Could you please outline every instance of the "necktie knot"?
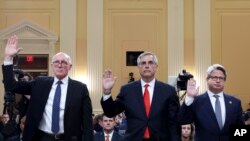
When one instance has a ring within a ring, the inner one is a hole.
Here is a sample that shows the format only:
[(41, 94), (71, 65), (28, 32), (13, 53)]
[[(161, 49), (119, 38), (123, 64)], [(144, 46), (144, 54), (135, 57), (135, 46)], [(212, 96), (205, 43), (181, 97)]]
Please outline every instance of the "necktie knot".
[(220, 96), (216, 94), (215, 96), (214, 94), (214, 96), (217, 100)]
[(149, 84), (146, 84), (143, 86), (147, 89), (149, 86)]
[(60, 80), (56, 82), (58, 83), (56, 84), (61, 85), (62, 83), (62, 81)]

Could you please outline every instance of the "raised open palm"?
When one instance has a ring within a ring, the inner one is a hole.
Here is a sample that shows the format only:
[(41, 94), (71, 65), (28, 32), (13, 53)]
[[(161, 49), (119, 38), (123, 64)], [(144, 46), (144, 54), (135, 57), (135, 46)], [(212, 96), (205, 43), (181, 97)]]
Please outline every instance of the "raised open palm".
[(17, 54), (23, 49), (21, 48), (17, 48), (18, 41), (18, 37), (15, 35), (14, 35), (9, 38), (5, 48), (5, 56), (12, 57), (13, 57)]
[(196, 80), (192, 78), (189, 80), (188, 79), (187, 86), (187, 96), (193, 97), (197, 96), (199, 91), (199, 87), (196, 86)]
[(110, 93), (112, 88), (113, 88), (114, 85), (116, 80), (116, 77), (114, 77), (111, 70), (109, 69), (108, 69), (104, 71), (103, 74), (103, 78), (102, 82), (103, 80), (103, 85), (104, 93)]

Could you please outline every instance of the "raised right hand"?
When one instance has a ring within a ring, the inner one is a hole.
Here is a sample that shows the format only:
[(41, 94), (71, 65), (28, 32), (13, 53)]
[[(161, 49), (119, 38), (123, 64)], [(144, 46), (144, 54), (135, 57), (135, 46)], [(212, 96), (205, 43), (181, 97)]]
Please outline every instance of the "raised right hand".
[(14, 56), (19, 53), (22, 49), (23, 48), (17, 48), (18, 41), (18, 37), (15, 35), (14, 35), (9, 38), (7, 43), (5, 47), (5, 59), (8, 60), (13, 59)]
[(197, 96), (199, 91), (199, 87), (196, 86), (196, 80), (192, 78), (188, 80), (187, 85), (187, 96), (192, 97), (193, 97)]
[(103, 84), (103, 88), (104, 94), (110, 94), (113, 87), (117, 78), (118, 77), (114, 77), (111, 70), (110, 69), (106, 69), (103, 73), (103, 81), (102, 79)]

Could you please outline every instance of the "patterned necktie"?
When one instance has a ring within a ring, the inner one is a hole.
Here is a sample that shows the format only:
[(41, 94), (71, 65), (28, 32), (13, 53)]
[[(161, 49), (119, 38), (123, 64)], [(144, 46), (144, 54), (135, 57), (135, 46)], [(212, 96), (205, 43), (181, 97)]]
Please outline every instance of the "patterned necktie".
[(59, 131), (59, 121), (60, 107), (61, 91), (61, 87), (62, 81), (59, 80), (57, 83), (57, 85), (54, 98), (53, 102), (52, 117), (52, 127), (51, 129), (53, 133), (58, 133)]
[(110, 141), (108, 133), (106, 136), (106, 140), (104, 141)]
[(219, 99), (219, 95), (214, 95), (215, 99), (216, 97), (215, 106), (215, 113), (217, 120), (218, 123), (221, 130), (223, 127), (222, 118), (221, 107)]
[[(148, 88), (149, 84), (145, 84), (144, 88), (145, 86), (144, 95), (144, 103), (146, 111), (147, 117), (149, 117), (150, 107), (150, 98)], [(147, 126), (146, 129), (144, 133), (144, 138), (150, 138), (149, 130)]]

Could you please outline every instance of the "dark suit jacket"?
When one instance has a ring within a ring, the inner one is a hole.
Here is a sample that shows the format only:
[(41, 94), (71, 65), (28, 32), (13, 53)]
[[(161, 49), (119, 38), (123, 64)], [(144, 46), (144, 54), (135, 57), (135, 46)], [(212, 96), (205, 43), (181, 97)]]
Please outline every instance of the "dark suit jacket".
[[(13, 65), (2, 66), (3, 74), (3, 79), (4, 85), (6, 90), (16, 93), (22, 94), (31, 95), (30, 103), (29, 108), (27, 115), (26, 123), (23, 135), (23, 141), (32, 141), (37, 140), (38, 134), (38, 127), (43, 115), (44, 110), (54, 79), (53, 77), (38, 77), (34, 80), (30, 82), (20, 81), (21, 82), (16, 82), (13, 77)], [(92, 141), (93, 139), (92, 111), (92, 107), (91, 102), (88, 91), (86, 85), (80, 82), (70, 79), (69, 78), (68, 87), (66, 101), (64, 117), (64, 131), (66, 140), (69, 141), (73, 140), (76, 141), (81, 141), (83, 136), (84, 141)]]
[(112, 117), (123, 111), (125, 111), (127, 122), (127, 128), (126, 132), (124, 136), (124, 141), (141, 141), (143, 138), (145, 129), (148, 126), (150, 134), (154, 141), (180, 141), (180, 127), (178, 124), (177, 116), (179, 108), (179, 100), (174, 87), (156, 80), (153, 94), (153, 98), (151, 103), (151, 107), (149, 115), (149, 118), (147, 117), (144, 105), (142, 90), (140, 80), (122, 86), (120, 92), (117, 97), (115, 101), (113, 101), (112, 97), (105, 101), (101, 100), (101, 104), (104, 111), (105, 115)]
[(226, 112), (226, 117), (223, 129), (221, 131), (220, 129), (211, 103), (209, 97), (207, 93), (200, 95), (195, 98), (193, 103), (189, 106), (187, 106), (184, 101), (183, 103), (180, 110), (180, 118), (181, 124), (186, 124), (194, 122), (195, 126), (195, 140), (198, 141), (229, 141), (229, 129), (230, 125), (234, 124), (238, 124), (243, 125), (244, 123), (242, 119), (242, 111), (241, 104), (240, 100), (232, 96), (225, 94), (224, 95), (225, 104)]
[[(105, 141), (104, 132), (97, 132), (94, 136), (94, 141)], [(118, 134), (118, 133), (114, 131), (113, 134), (112, 140), (110, 141), (122, 141), (122, 136)]]

